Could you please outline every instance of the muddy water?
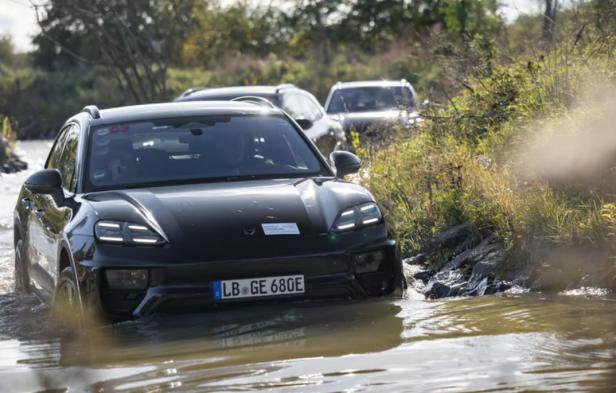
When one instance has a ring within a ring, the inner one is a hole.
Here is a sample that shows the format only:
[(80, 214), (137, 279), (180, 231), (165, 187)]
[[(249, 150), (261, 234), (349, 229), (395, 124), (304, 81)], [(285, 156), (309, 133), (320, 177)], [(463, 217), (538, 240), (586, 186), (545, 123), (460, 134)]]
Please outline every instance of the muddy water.
[[(252, 307), (177, 317), (161, 316), (91, 330), (81, 337), (69, 337), (61, 332), (47, 316), (47, 308), (33, 296), (12, 293), (11, 215), (16, 193), (26, 174), (0, 176), (0, 391), (125, 391), (148, 392), (173, 391), (292, 391), (305, 392), (376, 391), (616, 391), (616, 298), (606, 291), (596, 288), (584, 288), (552, 296), (537, 294), (510, 293), (505, 295), (443, 301), (425, 301), (412, 290), (402, 299), (352, 304)], [(40, 166), (48, 143), (31, 142), (18, 145), (33, 167)]]

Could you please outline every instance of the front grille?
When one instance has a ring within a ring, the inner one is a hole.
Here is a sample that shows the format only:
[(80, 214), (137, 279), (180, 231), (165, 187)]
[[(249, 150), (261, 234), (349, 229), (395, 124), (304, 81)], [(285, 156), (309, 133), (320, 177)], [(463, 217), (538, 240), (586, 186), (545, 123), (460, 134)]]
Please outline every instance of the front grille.
[(151, 270), (150, 286), (177, 285), (200, 285), (221, 279), (236, 279), (296, 274), (302, 274), (306, 276), (314, 276), (348, 272), (349, 268), (348, 258), (344, 256), (335, 257), (315, 257), (264, 259), (244, 261), (228, 261), (210, 262), (161, 268)]

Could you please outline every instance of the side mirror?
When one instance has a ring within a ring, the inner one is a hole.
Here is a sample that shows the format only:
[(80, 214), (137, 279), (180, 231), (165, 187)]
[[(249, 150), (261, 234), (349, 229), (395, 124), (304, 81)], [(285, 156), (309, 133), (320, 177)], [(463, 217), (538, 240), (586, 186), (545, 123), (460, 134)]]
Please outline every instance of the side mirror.
[(298, 123), (298, 124), (303, 130), (307, 130), (311, 128), (313, 126), (313, 122), (308, 119), (304, 118), (298, 118), (294, 120)]
[(361, 161), (355, 154), (345, 151), (335, 151), (330, 154), (330, 160), (334, 166), (336, 170), (336, 177), (342, 178), (346, 175), (356, 173), (359, 171), (361, 165)]
[(38, 194), (62, 195), (62, 177), (60, 173), (57, 169), (45, 169), (36, 172), (29, 177), (28, 178), (25, 183), (25, 187), (33, 193)]

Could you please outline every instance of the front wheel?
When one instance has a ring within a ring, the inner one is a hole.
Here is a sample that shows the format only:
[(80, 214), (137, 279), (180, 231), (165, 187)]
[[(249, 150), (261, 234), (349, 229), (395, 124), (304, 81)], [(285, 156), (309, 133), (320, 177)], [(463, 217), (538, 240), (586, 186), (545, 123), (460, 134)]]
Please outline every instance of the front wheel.
[(14, 271), (15, 287), (16, 292), (27, 292), (31, 290), (30, 284), (29, 273), (27, 264), (24, 258), (24, 246), (22, 240), (18, 240), (15, 246), (15, 267)]
[(74, 272), (71, 267), (66, 267), (61, 273), (58, 282), (52, 306), (52, 313), (55, 318), (68, 327), (78, 328), (83, 325), (83, 312), (80, 295)]

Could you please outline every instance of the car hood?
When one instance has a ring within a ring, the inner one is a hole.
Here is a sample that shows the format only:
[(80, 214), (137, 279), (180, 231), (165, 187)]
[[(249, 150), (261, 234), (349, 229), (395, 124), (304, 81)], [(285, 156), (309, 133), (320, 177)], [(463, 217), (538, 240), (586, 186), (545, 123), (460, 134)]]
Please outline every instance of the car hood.
[[(279, 246), (310, 237), (321, 236), (329, 232), (335, 219), (343, 209), (373, 200), (372, 195), (360, 186), (335, 180), (321, 181), (310, 179), (286, 179), (282, 180), (257, 180), (146, 188), (93, 193), (84, 198), (94, 209), (99, 219), (146, 223), (158, 230), (167, 238), (170, 244), (183, 247), (216, 249), (220, 257), (224, 256), (220, 250), (234, 250), (257, 240), (274, 239)], [(300, 234), (275, 236), (265, 234), (262, 224), (296, 224)]]

